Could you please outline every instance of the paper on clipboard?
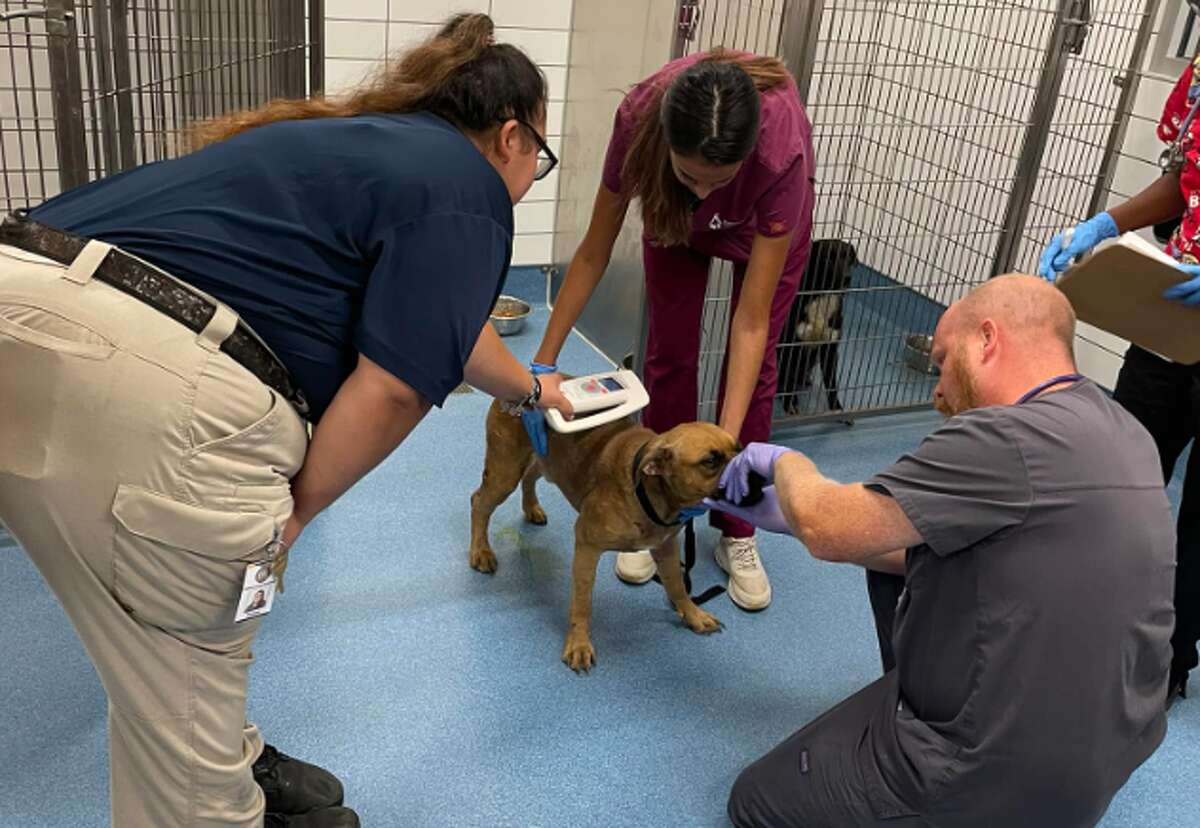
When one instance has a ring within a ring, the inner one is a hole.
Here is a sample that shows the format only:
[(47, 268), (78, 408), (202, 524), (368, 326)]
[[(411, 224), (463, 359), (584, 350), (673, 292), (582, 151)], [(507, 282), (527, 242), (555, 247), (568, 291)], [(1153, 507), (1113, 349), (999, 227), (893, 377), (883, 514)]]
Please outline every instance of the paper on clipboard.
[(1170, 287), (1189, 278), (1165, 252), (1133, 233), (1127, 233), (1096, 246), (1091, 254), (1066, 270), (1056, 283), (1072, 304), (1078, 319), (1174, 361), (1186, 364), (1200, 362), (1200, 309), (1162, 298), (1162, 293)]

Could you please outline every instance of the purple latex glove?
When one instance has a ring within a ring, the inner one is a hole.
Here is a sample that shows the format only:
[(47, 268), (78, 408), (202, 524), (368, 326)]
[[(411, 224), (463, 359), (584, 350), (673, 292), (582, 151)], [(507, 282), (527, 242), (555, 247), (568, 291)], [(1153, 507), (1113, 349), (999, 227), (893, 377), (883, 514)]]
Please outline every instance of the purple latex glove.
[(752, 507), (738, 507), (724, 500), (705, 499), (704, 504), (713, 510), (724, 512), (747, 522), (759, 528), (773, 533), (789, 535), (793, 533), (781, 510), (775, 485), (764, 487), (762, 500)]
[(751, 470), (757, 472), (770, 484), (774, 482), (774, 465), (778, 458), (792, 450), (784, 447), (767, 443), (751, 443), (745, 450), (731, 460), (725, 469), (720, 479), (720, 486), (723, 490), (725, 499), (732, 503), (740, 503), (746, 496), (749, 491), (748, 477)]

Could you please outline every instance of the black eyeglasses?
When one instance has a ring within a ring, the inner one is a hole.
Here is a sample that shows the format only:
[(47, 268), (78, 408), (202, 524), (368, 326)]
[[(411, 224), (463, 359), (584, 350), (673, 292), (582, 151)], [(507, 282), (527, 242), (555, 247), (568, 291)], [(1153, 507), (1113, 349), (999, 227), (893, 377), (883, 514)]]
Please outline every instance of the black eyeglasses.
[(519, 118), (515, 120), (531, 133), (539, 148), (538, 162), (534, 177), (535, 181), (541, 180), (548, 176), (558, 164), (558, 159), (549, 147), (546, 141), (532, 125)]

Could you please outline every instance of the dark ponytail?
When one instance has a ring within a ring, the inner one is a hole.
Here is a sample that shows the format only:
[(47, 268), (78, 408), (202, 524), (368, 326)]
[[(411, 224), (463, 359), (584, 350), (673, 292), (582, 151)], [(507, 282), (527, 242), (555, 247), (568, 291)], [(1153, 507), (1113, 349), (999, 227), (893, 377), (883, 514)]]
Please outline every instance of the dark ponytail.
[(676, 76), (665, 88), (655, 92), (637, 128), (622, 169), (623, 195), (627, 200), (641, 198), (644, 229), (649, 237), (664, 245), (686, 244), (690, 235), (692, 196), (676, 178), (670, 162), (670, 150), (687, 157), (699, 157), (709, 164), (723, 166), (744, 161), (752, 152), (758, 141), (761, 93), (786, 85), (790, 77), (784, 64), (776, 58), (740, 54), (718, 49)]
[(482, 133), (497, 126), (503, 121), (514, 117), (533, 124), (545, 114), (547, 86), (543, 73), (520, 49), (508, 44), (495, 44), (493, 20), (485, 14), (460, 14), (450, 19), (433, 38), (405, 53), (365, 87), (338, 99), (278, 100), (254, 110), (240, 112), (200, 124), (194, 131), (194, 146), (201, 146), (228, 138), (253, 128), (278, 121), (327, 117), (347, 117), (371, 112), (396, 113), (428, 111), (441, 116), (466, 132)]

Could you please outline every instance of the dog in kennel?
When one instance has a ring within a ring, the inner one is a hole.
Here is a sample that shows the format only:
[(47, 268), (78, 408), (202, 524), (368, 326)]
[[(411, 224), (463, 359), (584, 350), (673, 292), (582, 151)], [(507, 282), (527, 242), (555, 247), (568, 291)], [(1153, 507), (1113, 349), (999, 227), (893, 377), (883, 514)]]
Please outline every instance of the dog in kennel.
[(845, 293), (850, 288), (852, 271), (858, 260), (854, 245), (842, 240), (825, 239), (814, 241), (804, 277), (777, 346), (778, 376), (777, 393), (785, 414), (798, 414), (800, 394), (812, 386), (814, 370), (819, 364), (829, 410), (840, 411), (844, 409), (838, 395), (837, 380), (839, 352), (843, 323), (843, 306)]

